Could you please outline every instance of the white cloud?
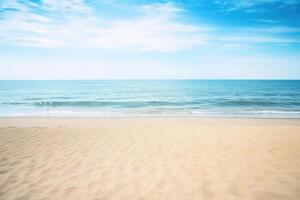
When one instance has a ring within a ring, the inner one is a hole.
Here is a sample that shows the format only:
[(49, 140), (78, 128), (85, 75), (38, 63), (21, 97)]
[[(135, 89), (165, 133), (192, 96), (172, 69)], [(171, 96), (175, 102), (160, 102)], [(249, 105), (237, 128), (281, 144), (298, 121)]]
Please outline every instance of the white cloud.
[(108, 47), (124, 47), (132, 45), (143, 51), (174, 51), (204, 44), (206, 43), (207, 38), (206, 31), (210, 30), (207, 28), (181, 23), (176, 21), (180, 10), (171, 4), (159, 4), (155, 5), (142, 7), (142, 11), (143, 15), (138, 18), (130, 20), (122, 20), (114, 21), (107, 26), (104, 37), (98, 37), (100, 38), (93, 41), (96, 43)]
[[(209, 28), (191, 24), (180, 22), (181, 13), (183, 10), (170, 3), (146, 5), (139, 7), (135, 18), (116, 20), (110, 20), (100, 17), (94, 13), (93, 9), (86, 4), (81, 0), (60, 1), (56, 0), (44, 0), (38, 8), (44, 12), (42, 15), (32, 11), (36, 5), (26, 5), (15, 1), (7, 5), (2, 5), (2, 7), (8, 7), (17, 9), (18, 11), (7, 13), (0, 21), (0, 43), (10, 45), (33, 46), (44, 47), (48, 48), (55, 47), (81, 47), (109, 49), (129, 48), (141, 51), (156, 51), (163, 52), (178, 51), (205, 44), (208, 39), (208, 34)], [(55, 16), (59, 13), (59, 17)]]
[[(86, 3), (82, 0), (45, 0), (40, 3), (22, 3), (13, 0), (4, 2), (0, 7), (5, 8), (15, 9), (15, 11), (8, 11), (2, 12), (2, 18), (0, 18), (0, 44), (20, 46), (51, 48), (69, 47), (74, 48), (119, 49), (142, 51), (170, 52), (179, 51), (201, 46), (209, 42), (217, 48), (220, 47), (246, 49), (259, 43), (265, 43), (283, 45), (295, 43), (299, 43), (299, 39), (287, 34), (300, 32), (299, 28), (276, 25), (261, 27), (245, 27), (234, 29), (232, 28), (229, 33), (219, 33), (210, 27), (197, 25), (188, 23), (181, 21), (185, 11), (174, 4), (170, 3), (144, 5), (137, 7), (131, 7), (132, 16), (128, 16), (122, 19), (109, 19), (94, 10), (92, 6)], [(270, 2), (273, 0), (263, 0), (257, 1), (249, 0), (249, 2)], [(287, 1), (291, 4), (295, 1)]]
[(43, 0), (43, 5), (46, 10), (55, 11), (60, 11), (81, 12), (90, 12), (91, 10), (84, 2), (83, 0)]

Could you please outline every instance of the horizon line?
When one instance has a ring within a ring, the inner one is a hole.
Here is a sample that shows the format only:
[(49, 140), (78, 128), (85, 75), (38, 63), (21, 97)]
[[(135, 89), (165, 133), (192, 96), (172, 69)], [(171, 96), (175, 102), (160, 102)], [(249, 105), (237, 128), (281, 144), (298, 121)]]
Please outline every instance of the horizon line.
[(207, 78), (191, 78), (193, 79), (185, 78), (177, 78), (172, 79), (164, 78), (159, 78), (147, 79), (149, 78), (141, 79), (117, 79), (111, 78), (113, 79), (0, 79), (0, 81), (170, 81), (174, 80), (173, 81), (198, 80), (202, 80), (221, 81), (252, 81), (250, 80), (257, 81), (300, 81), (300, 79), (283, 79), (269, 78), (265, 79), (257, 78), (242, 79), (228, 78), (219, 79), (211, 78), (213, 79)]

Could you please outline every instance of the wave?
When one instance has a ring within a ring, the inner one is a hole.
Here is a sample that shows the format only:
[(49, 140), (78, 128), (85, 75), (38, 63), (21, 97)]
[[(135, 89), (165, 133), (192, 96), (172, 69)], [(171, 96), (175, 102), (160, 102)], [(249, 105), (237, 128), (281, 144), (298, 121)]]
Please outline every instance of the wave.
[(26, 103), (24, 102), (4, 102), (0, 104), (7, 105), (26, 105)]
[(52, 116), (53, 117), (124, 117), (147, 116), (181, 116), (218, 117), (238, 117), (271, 118), (300, 118), (300, 111), (293, 111), (271, 110), (255, 110), (249, 111), (239, 110), (232, 112), (223, 111), (203, 110), (195, 110), (183, 109), (179, 110), (159, 109), (130, 109), (122, 110), (118, 109), (114, 110), (109, 109), (99, 110), (85, 110), (63, 109), (57, 109), (45, 110), (22, 112), (16, 112), (4, 113), (0, 114), (0, 116), (11, 117), (21, 116), (42, 117)]
[(300, 114), (300, 111), (294, 110), (296, 111), (288, 110), (253, 110), (251, 111), (238, 111), (235, 113), (240, 114)]
[(73, 99), (76, 97), (61, 96), (57, 96), (59, 97), (39, 97), (25, 98), (22, 100), (27, 101), (33, 101), (44, 100), (59, 99), (63, 99), (61, 100), (68, 99)]
[(236, 108), (240, 107), (247, 108), (253, 108), (257, 107), (262, 108), (285, 108), (284, 111), (287, 108), (299, 108), (300, 102), (288, 100), (284, 101), (280, 101), (255, 99), (246, 100), (242, 99), (226, 100), (227, 99), (209, 100), (187, 101), (157, 101), (153, 100), (149, 101), (108, 101), (90, 100), (68, 101), (48, 101), (43, 99), (43, 101), (36, 101), (40, 98), (30, 98), (35, 100), (30, 101), (12, 102), (5, 102), (1, 104), (6, 105), (21, 105), (39, 107), (97, 107), (128, 108), (156, 107), (165, 107), (181, 109), (184, 108), (194, 109), (207, 108), (207, 109), (212, 108)]
[(284, 100), (279, 101), (269, 100), (271, 101), (265, 100), (256, 99), (250, 100), (244, 100), (242, 99), (238, 100), (226, 100), (218, 102), (215, 103), (221, 106), (292, 106), (290, 105), (299, 106), (300, 104), (300, 102), (296, 101), (282, 101)]
[(43, 101), (39, 102), (34, 102), (33, 105), (39, 107), (111, 107), (122, 107), (129, 108), (138, 107), (159, 106), (178, 106), (186, 104), (184, 103), (173, 102), (165, 101)]

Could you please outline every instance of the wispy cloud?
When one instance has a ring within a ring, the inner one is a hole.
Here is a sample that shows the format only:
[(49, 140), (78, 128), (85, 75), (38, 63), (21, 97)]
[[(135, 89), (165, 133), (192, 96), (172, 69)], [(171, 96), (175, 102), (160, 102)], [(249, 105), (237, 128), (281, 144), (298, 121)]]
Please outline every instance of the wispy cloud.
[(258, 19), (257, 22), (265, 24), (277, 24), (281, 22), (277, 20), (265, 19)]
[[(158, 3), (135, 6), (130, 6), (130, 15), (125, 18), (110, 18), (98, 12), (90, 2), (81, 0), (44, 0), (40, 2), (11, 0), (0, 3), (0, 44), (5, 45), (51, 48), (69, 47), (74, 48), (119, 49), (133, 50), (143, 52), (172, 52), (186, 50), (195, 47), (202, 47), (207, 44), (217, 47), (240, 47), (248, 48), (261, 43), (282, 45), (299, 43), (299, 38), (292, 35), (295, 33), (299, 34), (300, 28), (280, 25), (280, 23), (270, 24), (270, 19), (262, 26), (230, 28), (225, 33), (221, 32), (224, 27), (201, 25), (201, 23), (189, 23), (183, 20), (186, 13), (186, 10), (171, 2), (165, 3)], [(282, 2), (279, 0), (246, 0), (238, 1), (230, 0), (226, 4), (235, 5), (239, 4), (243, 6), (271, 2)], [(112, 0), (107, 2), (103, 0), (106, 4), (118, 6), (116, 1)], [(283, 3), (291, 5), (300, 1), (292, 0)]]
[(254, 47), (260, 44), (283, 45), (291, 45), (300, 43), (299, 37), (297, 36), (300, 31), (299, 28), (284, 26), (280, 26), (274, 25), (276, 26), (264, 26), (244, 27), (236, 28), (229, 34), (221, 36), (218, 40), (222, 47), (230, 47), (228, 48), (235, 47), (245, 47), (244, 48)]
[(207, 32), (211, 30), (207, 27), (181, 22), (180, 18), (183, 10), (179, 8), (173, 3), (167, 3), (146, 5), (137, 7), (133, 10), (135, 17), (127, 19), (119, 19), (111, 20), (107, 19), (103, 16), (99, 17), (89, 5), (80, 0), (61, 1), (55, 0), (44, 0), (40, 4), (34, 3), (21, 3), (17, 1), (13, 1), (2, 6), (2, 10), (9, 8), (15, 10), (10, 12), (5, 11), (0, 22), (0, 43), (5, 44), (14, 45), (44, 47), (48, 48), (55, 47), (83, 47), (109, 49), (129, 48), (141, 51), (156, 51), (165, 52), (182, 50), (205, 44), (209, 38)]
[[(229, 1), (225, 4), (230, 6), (230, 9), (228, 10), (233, 10), (246, 8), (250, 8), (258, 5), (269, 4), (273, 5), (276, 4), (282, 6), (289, 6), (297, 4), (299, 4), (300, 2), (299, 0), (231, 0)], [(223, 2), (221, 1), (215, 1), (218, 2)]]
[(265, 26), (263, 27), (250, 27), (242, 29), (243, 32), (253, 32), (258, 34), (259, 33), (277, 34), (297, 33), (299, 33), (300, 32), (300, 28), (291, 27), (285, 26)]
[(279, 44), (283, 44), (298, 43), (299, 41), (295, 39), (279, 37), (272, 36), (266, 35), (267, 36), (262, 35), (258, 36), (252, 35), (232, 35), (234, 36), (229, 36), (224, 38), (223, 40), (227, 42), (242, 43), (249, 43), (247, 44), (254, 43), (268, 43)]

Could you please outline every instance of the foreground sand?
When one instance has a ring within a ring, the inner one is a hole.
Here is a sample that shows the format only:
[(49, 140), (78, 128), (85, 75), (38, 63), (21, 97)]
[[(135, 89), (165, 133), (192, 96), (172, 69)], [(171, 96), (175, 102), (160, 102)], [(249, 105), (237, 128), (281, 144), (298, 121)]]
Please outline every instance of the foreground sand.
[(300, 120), (234, 119), (167, 118), (120, 118), (106, 119), (96, 118), (92, 119), (52, 118), (1, 118), (0, 126), (0, 199), (72, 199), (112, 199), (133, 200), (137, 199), (152, 200), (158, 199), (169, 200), (211, 199), (226, 200), (236, 199), (241, 200), (253, 199), (262, 200), (300, 200)]

